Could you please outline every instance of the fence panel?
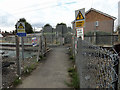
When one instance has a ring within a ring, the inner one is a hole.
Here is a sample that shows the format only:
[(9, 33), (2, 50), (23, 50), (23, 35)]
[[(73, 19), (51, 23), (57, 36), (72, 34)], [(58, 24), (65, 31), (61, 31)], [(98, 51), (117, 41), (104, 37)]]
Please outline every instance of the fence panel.
[(119, 40), (118, 39), (118, 35), (87, 35), (86, 37), (85, 35), (85, 40), (93, 44), (98, 45), (102, 45), (100, 46), (105, 45), (112, 45), (116, 44)]
[[(20, 52), (19, 58), (21, 66), (21, 69), (22, 75), (27, 74), (28, 74), (32, 71), (31, 70), (35, 68), (37, 64), (37, 61), (41, 59), (42, 57), (46, 52), (47, 45), (46, 44), (45, 37), (43, 35), (39, 34), (40, 35), (32, 34), (30, 35), (26, 35), (28, 36), (24, 37), (24, 60), (22, 60), (22, 52), (21, 43), (21, 39), (19, 36), (19, 42), (20, 48), (19, 52)], [(18, 76), (17, 70), (16, 53), (16, 40), (15, 36), (11, 36), (13, 37), (3, 37), (2, 39), (2, 43), (0, 43), (0, 48), (1, 54), (0, 54), (2, 58), (2, 87), (5, 88), (12, 87), (11, 85)], [(35, 46), (33, 46), (33, 42), (34, 44)], [(40, 51), (39, 49), (40, 46)], [(39, 51), (39, 55), (38, 53)], [(36, 42), (36, 45), (35, 44)]]
[(87, 42), (88, 41), (84, 41), (80, 39), (78, 41), (78, 47), (76, 57), (76, 61), (77, 69), (79, 74), (80, 84), (80, 88), (113, 88), (111, 89), (115, 90), (117, 89), (118, 75), (118, 63), (119, 59), (118, 55), (113, 48), (111, 51), (110, 51), (97, 46), (93, 45), (92, 44)]

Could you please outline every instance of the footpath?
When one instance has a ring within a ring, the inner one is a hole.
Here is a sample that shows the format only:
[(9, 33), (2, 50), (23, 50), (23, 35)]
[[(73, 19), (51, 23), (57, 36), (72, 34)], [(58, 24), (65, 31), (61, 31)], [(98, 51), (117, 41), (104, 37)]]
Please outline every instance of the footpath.
[(68, 88), (68, 86), (64, 83), (66, 82), (70, 82), (70, 78), (67, 71), (68, 71), (69, 66), (70, 68), (70, 63), (68, 54), (67, 54), (68, 52), (67, 47), (63, 46), (59, 47), (52, 48), (52, 49), (47, 56), (45, 62), (41, 63), (36, 69), (36, 70), (33, 71), (31, 75), (27, 77), (21, 82), (24, 82), (17, 87), (18, 88)]

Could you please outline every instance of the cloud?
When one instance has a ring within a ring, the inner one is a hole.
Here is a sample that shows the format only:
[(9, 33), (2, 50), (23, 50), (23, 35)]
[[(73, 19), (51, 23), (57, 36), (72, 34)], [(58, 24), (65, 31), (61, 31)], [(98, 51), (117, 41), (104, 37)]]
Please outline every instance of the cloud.
[(59, 23), (63, 22), (67, 24), (67, 26), (71, 26), (71, 22), (75, 19), (75, 10), (82, 9), (80, 8), (85, 8), (86, 10), (86, 11), (91, 8), (91, 7), (99, 10), (103, 12), (111, 15), (117, 17), (118, 15), (118, 11), (117, 4), (119, 0), (81, 0), (83, 1), (79, 0), (2, 0), (2, 1), (0, 0), (0, 27), (13, 27), (14, 30), (14, 25), (19, 19), (24, 17), (29, 23), (35, 27), (42, 27), (47, 23), (51, 24), (52, 26), (56, 26), (57, 23)]
[(40, 28), (44, 26), (44, 23), (40, 22), (42, 23), (38, 22), (39, 23), (35, 22), (37, 23), (32, 24), (32, 27), (35, 27)]

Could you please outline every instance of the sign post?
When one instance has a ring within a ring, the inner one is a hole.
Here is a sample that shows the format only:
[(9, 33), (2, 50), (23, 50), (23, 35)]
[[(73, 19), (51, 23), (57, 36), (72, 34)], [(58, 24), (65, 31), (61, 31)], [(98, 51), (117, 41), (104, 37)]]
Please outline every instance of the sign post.
[(84, 33), (85, 19), (85, 8), (82, 9), (76, 10), (75, 13), (75, 30), (74, 35), (75, 33), (74, 44), (75, 44), (74, 47), (75, 50), (74, 55), (76, 55), (77, 51), (77, 46), (78, 38), (80, 38), (81, 37), (83, 41), (84, 39)]
[(24, 62), (24, 39), (25, 38), (21, 37), (21, 41), (22, 47), (22, 59)]
[(21, 76), (21, 64), (19, 58), (19, 37), (17, 36), (15, 36), (16, 40), (16, 57), (17, 69), (17, 73), (20, 78)]
[(20, 38), (21, 36), (21, 40), (22, 50), (22, 60), (24, 60), (24, 38), (23, 37), (27, 36), (26, 35), (25, 28), (25, 23), (23, 22), (18, 22), (17, 25), (17, 34)]
[(76, 34), (77, 38), (81, 37), (83, 41), (84, 39), (84, 33), (85, 19), (85, 8), (77, 10), (75, 12), (75, 22)]

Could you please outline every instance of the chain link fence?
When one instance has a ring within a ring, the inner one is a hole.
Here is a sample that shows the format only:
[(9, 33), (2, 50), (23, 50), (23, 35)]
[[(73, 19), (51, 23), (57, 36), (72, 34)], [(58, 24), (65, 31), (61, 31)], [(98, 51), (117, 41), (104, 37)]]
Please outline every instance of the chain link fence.
[(113, 47), (111, 50), (108, 50), (101, 47), (96, 46), (84, 40), (80, 40), (82, 39), (80, 38), (79, 37), (77, 45), (76, 62), (77, 70), (79, 74), (80, 84), (80, 88), (110, 88), (114, 90), (117, 90), (118, 80), (118, 69), (119, 57), (115, 50), (114, 49)]

